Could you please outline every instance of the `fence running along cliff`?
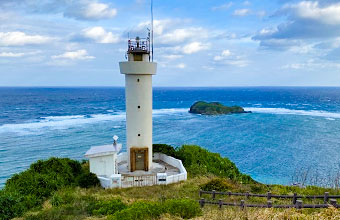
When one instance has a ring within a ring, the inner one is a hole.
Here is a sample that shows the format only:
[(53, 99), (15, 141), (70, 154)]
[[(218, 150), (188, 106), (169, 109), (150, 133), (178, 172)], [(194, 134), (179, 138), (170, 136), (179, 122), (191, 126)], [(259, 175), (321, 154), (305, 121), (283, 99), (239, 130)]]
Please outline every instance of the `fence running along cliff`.
[[(340, 195), (331, 195), (327, 192), (324, 193), (324, 195), (298, 195), (295, 193), (292, 195), (276, 195), (269, 192), (266, 194), (255, 194), (247, 192), (247, 193), (220, 192), (216, 191), (204, 191), (200, 190), (199, 193), (200, 198), (199, 203), (202, 208), (203, 208), (205, 204), (219, 205), (220, 209), (224, 206), (234, 206), (239, 207), (243, 209), (247, 207), (268, 208), (295, 208), (299, 209), (306, 208), (326, 208), (331, 207), (340, 208), (340, 204), (338, 204), (336, 199), (340, 199)], [(267, 199), (267, 204), (249, 204), (242, 200), (238, 203), (224, 202), (222, 199), (216, 200), (216, 195), (233, 196), (238, 196), (248, 198), (252, 197), (265, 198)], [(323, 200), (323, 204), (303, 204), (302, 199), (311, 199), (315, 200), (316, 199)], [(272, 198), (277, 199), (291, 199), (291, 204), (273, 204)], [(212, 201), (207, 200), (201, 197), (205, 194), (210, 194)]]

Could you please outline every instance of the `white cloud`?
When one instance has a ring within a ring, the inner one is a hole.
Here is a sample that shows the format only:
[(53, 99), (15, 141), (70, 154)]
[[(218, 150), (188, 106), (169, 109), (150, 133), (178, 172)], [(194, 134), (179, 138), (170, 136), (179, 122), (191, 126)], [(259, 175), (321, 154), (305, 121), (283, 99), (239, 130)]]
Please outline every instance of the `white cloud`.
[(45, 36), (37, 35), (27, 35), (26, 33), (18, 31), (14, 32), (0, 32), (0, 45), (3, 46), (19, 46), (37, 44), (43, 44), (51, 41), (53, 38)]
[(110, 18), (116, 16), (117, 12), (117, 10), (113, 8), (114, 9), (108, 8), (110, 7), (106, 4), (100, 3), (91, 3), (89, 4), (88, 4), (84, 12), (84, 16), (88, 18), (98, 19), (103, 18)]
[[(154, 20), (153, 24), (154, 26), (154, 30), (153, 28), (154, 34), (155, 35), (161, 35), (167, 30), (173, 26), (181, 22), (180, 20), (172, 19), (165, 19), (161, 20)], [(146, 31), (147, 28), (150, 28), (150, 21), (146, 21), (138, 24), (137, 29), (140, 31)]]
[(88, 28), (83, 30), (83, 36), (86, 38), (91, 39), (98, 43), (117, 43), (121, 40), (119, 35), (117, 34), (113, 34), (112, 32), (108, 32), (102, 27), (98, 26), (96, 27)]
[(2, 52), (1, 54), (0, 52), (0, 57), (21, 57), (25, 55), (25, 53), (20, 53), (6, 52)]
[(241, 56), (236, 55), (234, 54), (229, 50), (223, 50), (219, 55), (215, 56), (214, 56), (213, 60), (217, 63), (220, 64), (236, 66), (240, 67), (244, 67), (248, 65), (249, 63), (249, 61), (248, 61)]
[(249, 1), (245, 1), (244, 0), (243, 5), (248, 6), (252, 5), (251, 4), (251, 2)]
[(321, 8), (318, 1), (303, 1), (297, 4), (288, 4), (283, 7), (282, 12), (289, 12), (292, 16), (304, 19), (313, 20), (326, 24), (333, 25), (339, 25), (340, 23), (340, 3), (331, 4), (327, 6)]
[(186, 68), (186, 64), (182, 63), (179, 64), (174, 67), (181, 69), (182, 69)]
[(14, 58), (26, 56), (33, 55), (40, 53), (42, 52), (40, 51), (35, 51), (31, 52), (26, 52), (28, 53), (20, 52), (21, 53), (15, 52), (2, 52), (0, 53), (0, 57), (10, 57)]
[(173, 60), (178, 59), (183, 57), (183, 55), (175, 54), (171, 54), (169, 55), (163, 55), (162, 57), (168, 60)]
[(52, 56), (52, 59), (61, 59), (78, 60), (87, 60), (96, 58), (93, 56), (89, 56), (86, 50), (82, 49), (84, 50), (71, 51), (63, 53), (63, 54)]
[(299, 63), (293, 63), (287, 64), (281, 67), (281, 69), (287, 69), (300, 70), (319, 71), (320, 69), (331, 68), (340, 68), (340, 64), (336, 62), (328, 62), (324, 60), (311, 59), (307, 60), (307, 61)]
[(111, 8), (108, 4), (96, 2), (89, 2), (87, 1), (86, 3), (82, 2), (73, 5), (63, 14), (68, 17), (72, 17), (78, 19), (83, 19), (94, 20), (105, 19), (115, 17), (117, 13), (117, 9), (113, 8)]
[(212, 7), (212, 9), (213, 11), (218, 10), (226, 10), (230, 8), (233, 4), (232, 2), (229, 2), (218, 6)]
[(194, 42), (187, 44), (182, 48), (182, 52), (186, 54), (192, 54), (200, 51), (205, 50), (209, 48), (209, 45), (201, 43), (202, 42)]
[(159, 37), (159, 41), (162, 43), (178, 43), (182, 42), (186, 40), (193, 39), (199, 39), (206, 38), (208, 37), (208, 33), (205, 29), (192, 27), (193, 28), (186, 28), (176, 29), (170, 32), (164, 34)]
[(214, 57), (215, 62), (216, 61), (220, 61), (223, 60), (228, 57), (231, 56), (231, 52), (228, 50), (223, 50), (221, 54), (222, 55), (218, 55)]
[(250, 9), (238, 9), (234, 11), (233, 15), (238, 16), (246, 16), (250, 14), (251, 13)]

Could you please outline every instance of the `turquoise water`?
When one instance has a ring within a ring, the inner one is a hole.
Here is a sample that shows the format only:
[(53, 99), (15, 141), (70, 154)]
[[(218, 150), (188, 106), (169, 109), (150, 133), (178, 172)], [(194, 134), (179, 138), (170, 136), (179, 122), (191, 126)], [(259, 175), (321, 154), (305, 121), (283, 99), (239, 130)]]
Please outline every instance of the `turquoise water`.
[[(318, 172), (319, 178), (325, 181), (339, 169), (340, 159), (340, 88), (285, 88), (255, 87), (253, 88), (154, 88), (154, 113), (153, 117), (154, 135), (154, 143), (165, 143), (179, 146), (183, 144), (196, 144), (230, 158), (243, 171), (262, 183), (290, 184), (295, 173), (300, 170), (312, 170)], [(111, 143), (113, 134), (117, 134), (124, 145), (125, 141), (125, 115), (124, 88), (0, 88), (0, 187), (13, 174), (24, 170), (34, 161), (54, 156), (84, 159), (83, 155), (90, 146)], [(188, 113), (189, 106), (198, 100), (217, 101), (227, 105), (240, 105), (254, 112), (249, 114), (214, 116), (195, 115)]]

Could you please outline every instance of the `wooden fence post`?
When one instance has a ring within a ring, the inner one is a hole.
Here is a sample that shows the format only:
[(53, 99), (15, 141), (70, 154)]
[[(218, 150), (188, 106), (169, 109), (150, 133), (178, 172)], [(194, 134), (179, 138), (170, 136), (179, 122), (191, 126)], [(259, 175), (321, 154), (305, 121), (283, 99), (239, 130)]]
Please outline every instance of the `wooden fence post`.
[(297, 209), (301, 209), (302, 207), (302, 200), (296, 200), (296, 207)]
[(248, 200), (249, 198), (249, 196), (250, 192), (246, 192), (246, 194), (245, 195)]
[(272, 201), (268, 200), (267, 202), (267, 206), (268, 208), (272, 208)]
[(294, 193), (292, 202), (295, 206), (297, 198), (297, 193)]
[(272, 195), (270, 191), (268, 191), (267, 196), (267, 200), (271, 200), (271, 197)]
[(201, 198), (199, 202), (200, 203), (200, 207), (203, 208), (205, 204), (205, 199), (203, 198)]
[(219, 199), (219, 208), (221, 209), (223, 205), (223, 203), (221, 199)]
[(215, 195), (216, 191), (214, 190), (212, 190), (212, 199), (215, 200), (216, 194)]
[(325, 192), (324, 195), (324, 204), (327, 204), (328, 202), (329, 196), (329, 192)]
[(240, 205), (242, 210), (244, 210), (245, 205), (245, 201), (243, 200), (241, 200), (241, 204)]
[(337, 208), (337, 203), (336, 199), (330, 199), (330, 203), (333, 207)]

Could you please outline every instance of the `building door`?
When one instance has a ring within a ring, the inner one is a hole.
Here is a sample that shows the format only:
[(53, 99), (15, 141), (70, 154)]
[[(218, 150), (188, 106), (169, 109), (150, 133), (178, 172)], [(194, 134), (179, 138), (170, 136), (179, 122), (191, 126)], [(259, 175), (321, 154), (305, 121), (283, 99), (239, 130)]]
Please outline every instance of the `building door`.
[(145, 169), (144, 165), (145, 155), (144, 151), (138, 150), (140, 151), (136, 151), (136, 170), (143, 170)]
[(148, 171), (148, 148), (131, 148), (130, 151), (130, 162), (131, 172), (138, 170), (141, 170)]

